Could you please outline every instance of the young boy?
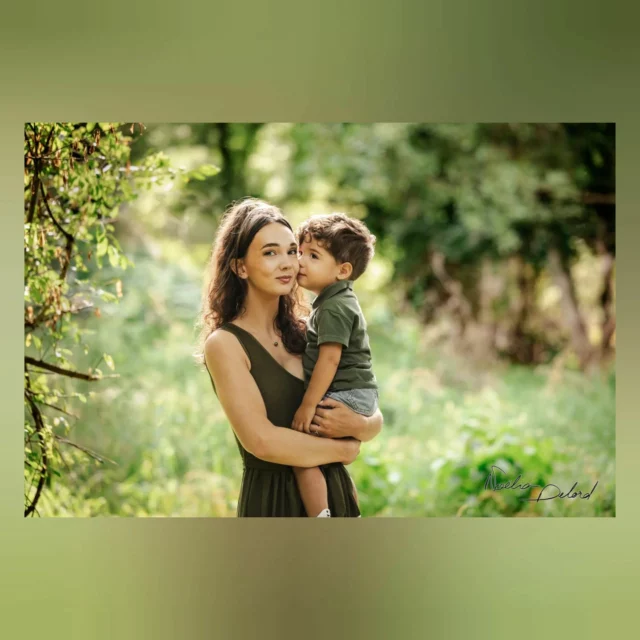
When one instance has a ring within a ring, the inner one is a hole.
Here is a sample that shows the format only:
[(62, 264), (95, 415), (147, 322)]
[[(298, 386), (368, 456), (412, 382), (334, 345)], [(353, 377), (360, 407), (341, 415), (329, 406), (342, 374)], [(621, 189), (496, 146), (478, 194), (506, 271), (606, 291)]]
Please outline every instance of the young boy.
[[(315, 429), (311, 423), (317, 406), (325, 396), (338, 400), (356, 412), (368, 416), (376, 412), (378, 399), (377, 384), (372, 368), (371, 355), (365, 321), (356, 296), (352, 289), (353, 282), (363, 274), (374, 252), (375, 238), (361, 221), (351, 219), (340, 212), (329, 215), (316, 215), (304, 222), (298, 229), (299, 255), (300, 268), (297, 281), (299, 285), (317, 295), (307, 325), (307, 346), (303, 356), (306, 390), (302, 403), (293, 419), (292, 428), (313, 434)], [(293, 468), (308, 517), (330, 517), (325, 478), (320, 468)]]

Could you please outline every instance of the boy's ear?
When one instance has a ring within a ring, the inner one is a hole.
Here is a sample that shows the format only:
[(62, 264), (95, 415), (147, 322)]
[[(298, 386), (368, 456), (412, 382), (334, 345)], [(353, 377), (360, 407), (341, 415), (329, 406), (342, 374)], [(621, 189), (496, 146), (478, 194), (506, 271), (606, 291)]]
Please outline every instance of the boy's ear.
[(338, 280), (347, 280), (351, 277), (353, 270), (352, 264), (348, 262), (344, 262), (339, 265)]
[(236, 275), (242, 279), (246, 279), (247, 277), (246, 270), (242, 259), (237, 259), (239, 260), (231, 261), (231, 269)]

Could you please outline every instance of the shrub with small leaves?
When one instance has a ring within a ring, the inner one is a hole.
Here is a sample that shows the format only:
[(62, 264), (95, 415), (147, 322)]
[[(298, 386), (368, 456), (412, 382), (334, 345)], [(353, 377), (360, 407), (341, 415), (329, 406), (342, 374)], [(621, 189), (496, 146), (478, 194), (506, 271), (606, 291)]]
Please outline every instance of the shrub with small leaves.
[(503, 425), (496, 428), (476, 419), (468, 419), (462, 426), (455, 448), (433, 462), (430, 469), (435, 473), (434, 484), (440, 505), (445, 504), (458, 515), (491, 516), (511, 516), (531, 508), (541, 488), (551, 482), (555, 464), (567, 460), (566, 454), (558, 450), (550, 438), (536, 438), (509, 425)]
[(89, 355), (92, 348), (86, 338), (89, 332), (76, 321), (84, 314), (92, 313), (100, 318), (100, 302), (117, 302), (123, 294), (120, 278), (105, 280), (99, 277), (105, 258), (113, 269), (125, 269), (133, 264), (124, 254), (115, 235), (114, 223), (120, 206), (134, 199), (141, 190), (162, 182), (199, 180), (218, 172), (216, 167), (207, 164), (191, 172), (171, 169), (167, 156), (161, 153), (146, 156), (136, 167), (130, 164), (130, 146), (134, 137), (142, 134), (143, 126), (106, 123), (27, 123), (24, 133), (24, 229), (25, 427), (25, 516), (34, 514), (44, 488), (67, 467), (59, 445), (72, 446), (102, 461), (99, 455), (85, 449), (68, 439), (70, 406), (75, 399), (86, 403), (86, 397), (78, 393), (67, 395), (59, 383), (60, 376), (88, 381), (98, 381), (103, 377), (102, 362), (112, 371), (116, 367), (109, 353), (97, 353), (95, 364), (84, 371), (77, 370), (75, 363), (80, 352)]

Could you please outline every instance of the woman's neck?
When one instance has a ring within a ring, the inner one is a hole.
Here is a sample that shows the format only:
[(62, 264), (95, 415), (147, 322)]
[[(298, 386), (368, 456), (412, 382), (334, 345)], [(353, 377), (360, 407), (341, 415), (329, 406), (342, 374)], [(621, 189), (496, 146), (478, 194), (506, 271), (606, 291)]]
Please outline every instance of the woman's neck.
[(243, 324), (260, 332), (264, 332), (268, 335), (273, 334), (275, 319), (277, 315), (279, 306), (279, 296), (266, 296), (250, 288), (245, 299), (244, 312), (237, 318)]

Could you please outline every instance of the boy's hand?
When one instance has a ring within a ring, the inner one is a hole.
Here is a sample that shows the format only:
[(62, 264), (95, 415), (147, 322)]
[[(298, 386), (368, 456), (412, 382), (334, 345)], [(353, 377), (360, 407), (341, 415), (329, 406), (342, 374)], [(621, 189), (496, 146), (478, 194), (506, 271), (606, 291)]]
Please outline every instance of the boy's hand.
[(307, 405), (303, 403), (296, 412), (292, 424), (292, 429), (310, 434), (311, 425), (316, 409), (315, 405)]

